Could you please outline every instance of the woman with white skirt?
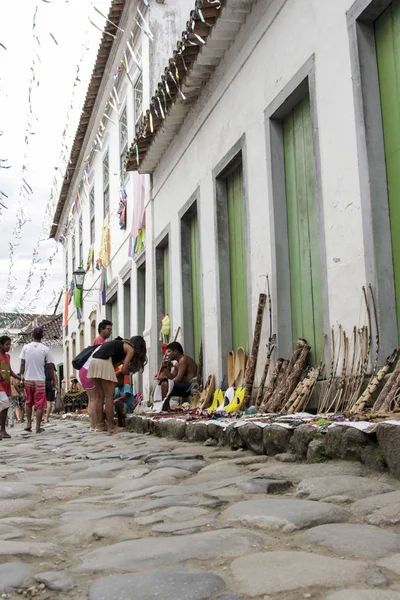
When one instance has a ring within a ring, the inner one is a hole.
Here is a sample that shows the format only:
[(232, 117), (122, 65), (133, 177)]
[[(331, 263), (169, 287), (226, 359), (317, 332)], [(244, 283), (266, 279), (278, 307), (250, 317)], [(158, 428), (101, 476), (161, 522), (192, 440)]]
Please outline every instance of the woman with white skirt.
[(122, 364), (122, 373), (126, 374), (130, 373), (143, 372), (144, 367), (147, 363), (147, 355), (146, 344), (144, 340), (141, 336), (135, 336), (127, 340), (115, 340), (103, 343), (94, 353), (91, 359), (87, 374), (88, 378), (93, 379), (95, 387), (94, 390), (96, 398), (97, 431), (104, 431), (106, 430), (103, 418), (103, 401), (105, 398), (105, 409), (108, 427), (108, 431), (110, 435), (119, 429), (114, 425), (114, 392), (117, 381), (115, 372), (115, 368)]

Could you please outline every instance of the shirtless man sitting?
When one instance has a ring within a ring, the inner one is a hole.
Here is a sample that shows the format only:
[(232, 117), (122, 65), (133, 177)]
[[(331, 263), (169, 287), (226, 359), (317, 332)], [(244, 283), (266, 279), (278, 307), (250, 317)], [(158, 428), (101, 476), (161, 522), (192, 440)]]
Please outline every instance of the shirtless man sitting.
[[(184, 353), (182, 346), (179, 342), (171, 342), (167, 347), (163, 363), (163, 367), (159, 375), (158, 379), (162, 382), (161, 386), (162, 390), (162, 398), (165, 399), (168, 393), (168, 380), (172, 380), (174, 385), (169, 396), (176, 396), (186, 398), (190, 396), (192, 383), (196, 380), (197, 372), (197, 366), (194, 360)], [(162, 410), (169, 411), (169, 398), (167, 398)], [(177, 364), (172, 372), (172, 364), (175, 360)]]

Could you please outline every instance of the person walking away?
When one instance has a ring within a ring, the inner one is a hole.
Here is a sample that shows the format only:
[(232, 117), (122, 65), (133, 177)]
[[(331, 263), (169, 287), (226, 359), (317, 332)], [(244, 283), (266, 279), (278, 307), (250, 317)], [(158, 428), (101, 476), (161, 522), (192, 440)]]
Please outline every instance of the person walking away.
[(92, 357), (88, 371), (88, 377), (93, 380), (95, 384), (97, 427), (97, 431), (105, 431), (105, 424), (103, 418), (103, 402), (105, 397), (105, 408), (108, 427), (108, 431), (110, 435), (116, 430), (114, 422), (114, 393), (117, 380), (114, 368), (122, 364), (121, 374), (142, 372), (147, 362), (147, 355), (146, 344), (144, 340), (141, 336), (135, 336), (127, 340), (115, 340), (104, 343), (97, 349)]
[(0, 339), (0, 438), (8, 438), (12, 437), (6, 432), (6, 423), (8, 411), (11, 405), (10, 399), (11, 393), (11, 378), (20, 379), (19, 375), (15, 374), (13, 370), (11, 369), (9, 352), (11, 347), (11, 338), (8, 336), (1, 336)]
[(46, 399), (47, 403), (46, 414), (45, 422), (48, 423), (50, 415), (52, 411), (55, 399), (58, 383), (57, 375), (55, 366), (54, 362), (52, 365), (53, 369), (53, 378), (50, 374), (49, 366), (47, 362), (45, 362), (46, 392)]
[(117, 414), (118, 424), (119, 427), (124, 428), (125, 426), (125, 416), (128, 412), (132, 413), (134, 406), (134, 399), (131, 386), (128, 384), (124, 383), (124, 375), (122, 372), (118, 372), (116, 376), (117, 378), (117, 383), (114, 394), (114, 403), (116, 414)]
[(98, 335), (93, 342), (93, 345), (100, 345), (102, 344), (110, 338), (112, 334), (112, 322), (108, 320), (104, 320), (99, 323), (98, 328)]
[(38, 327), (33, 330), (33, 341), (23, 347), (20, 357), (21, 361), (21, 366), (20, 371), (26, 394), (26, 402), (27, 424), (25, 431), (32, 432), (32, 422), (33, 408), (36, 408), (36, 433), (42, 432), (41, 424), (44, 411), (47, 409), (45, 363), (47, 363), (51, 379), (55, 376), (53, 367), (54, 361), (50, 349), (42, 343), (44, 332), (42, 328)]

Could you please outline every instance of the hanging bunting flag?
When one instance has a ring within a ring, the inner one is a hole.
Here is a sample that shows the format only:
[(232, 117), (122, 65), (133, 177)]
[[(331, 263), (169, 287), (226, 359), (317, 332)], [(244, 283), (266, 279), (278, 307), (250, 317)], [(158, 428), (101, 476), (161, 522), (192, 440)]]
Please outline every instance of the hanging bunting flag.
[(106, 21), (112, 25), (117, 29), (123, 33), (124, 33), (124, 30), (122, 29), (110, 20), (96, 7), (95, 7), (93, 3), (92, 4), (92, 5), (95, 11), (103, 17)]

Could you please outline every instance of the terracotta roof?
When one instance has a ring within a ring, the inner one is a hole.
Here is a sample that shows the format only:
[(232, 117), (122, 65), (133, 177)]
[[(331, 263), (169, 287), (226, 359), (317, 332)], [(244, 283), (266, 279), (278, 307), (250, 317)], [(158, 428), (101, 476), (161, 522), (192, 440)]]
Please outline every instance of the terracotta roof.
[[(62, 345), (63, 333), (63, 314), (52, 316), (42, 315), (37, 318), (38, 326), (42, 327), (44, 331), (44, 336), (43, 343), (47, 345), (50, 342), (56, 342)], [(24, 344), (30, 342), (32, 337), (33, 329), (32, 320), (28, 327), (18, 333), (14, 340), (15, 343), (20, 344)]]
[(187, 25), (167, 66), (151, 101), (151, 105), (137, 126), (136, 136), (128, 152), (126, 164), (127, 170), (137, 170), (143, 173), (151, 173), (179, 130), (190, 109), (236, 36), (251, 10), (255, 0), (196, 0), (195, 9), (191, 12)]
[(119, 25), (126, 0), (112, 0), (108, 18), (113, 24), (107, 22), (105, 28), (101, 41), (85, 100), (80, 119), (70, 155), (59, 198), (53, 219), (53, 224), (50, 233), (50, 238), (55, 238), (59, 221), (62, 215), (66, 199), (68, 195), (72, 177), (77, 167), (79, 168), (78, 162), (84, 140), (93, 111), (106, 66), (114, 41), (106, 32), (114, 35), (118, 32), (115, 26)]

